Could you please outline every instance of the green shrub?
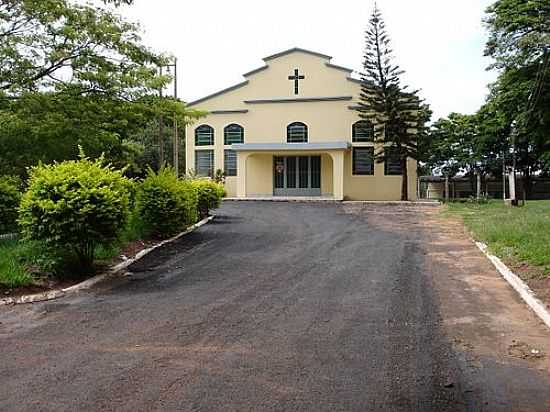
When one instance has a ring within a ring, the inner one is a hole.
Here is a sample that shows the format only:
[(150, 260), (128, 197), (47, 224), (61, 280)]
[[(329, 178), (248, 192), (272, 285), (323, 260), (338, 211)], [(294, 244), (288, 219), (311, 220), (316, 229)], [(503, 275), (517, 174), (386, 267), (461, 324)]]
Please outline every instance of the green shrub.
[(76, 257), (81, 269), (89, 269), (93, 263), (95, 250), (99, 246), (106, 246), (116, 241), (128, 218), (129, 182), (120, 171), (103, 164), (103, 159), (91, 160), (81, 155), (80, 160), (37, 166), (30, 170), (29, 188), (22, 198), (20, 208), (19, 222), (25, 239), (41, 241), (46, 247), (65, 260)]
[(19, 206), (21, 195), (19, 188), (19, 182), (17, 178), (9, 176), (0, 176), (0, 234), (7, 233), (16, 229), (17, 225), (18, 206)]
[(223, 198), (226, 194), (224, 186), (220, 183), (207, 179), (198, 179), (190, 181), (197, 192), (198, 196), (198, 211), (201, 216), (207, 216), (211, 210), (219, 207)]
[(150, 168), (146, 178), (140, 186), (137, 195), (137, 211), (143, 222), (147, 232), (151, 235), (157, 237), (166, 237), (179, 232), (187, 226), (196, 222), (197, 218), (197, 194), (190, 182), (179, 180), (176, 176), (173, 169), (168, 167), (163, 167), (157, 174)]

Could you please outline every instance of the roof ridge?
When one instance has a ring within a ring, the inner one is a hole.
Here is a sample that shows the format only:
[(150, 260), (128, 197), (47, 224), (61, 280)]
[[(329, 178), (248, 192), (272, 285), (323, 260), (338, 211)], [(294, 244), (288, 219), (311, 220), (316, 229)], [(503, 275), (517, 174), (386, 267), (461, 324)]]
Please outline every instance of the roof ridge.
[(285, 55), (288, 54), (296, 52), (300, 52), (313, 55), (318, 57), (325, 58), (329, 60), (333, 57), (325, 54), (310, 50), (298, 47), (294, 47), (289, 49), (288, 49), (268, 56), (263, 58), (264, 61), (271, 60)]

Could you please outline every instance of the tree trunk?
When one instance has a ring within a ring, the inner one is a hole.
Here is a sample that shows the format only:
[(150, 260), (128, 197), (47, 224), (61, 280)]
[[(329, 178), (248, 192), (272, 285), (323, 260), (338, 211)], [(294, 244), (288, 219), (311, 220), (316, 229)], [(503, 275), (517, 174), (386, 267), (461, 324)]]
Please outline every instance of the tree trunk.
[(480, 200), (479, 199), (481, 198), (481, 174), (479, 170), (477, 170), (476, 173), (476, 199)]
[(403, 201), (408, 201), (408, 179), (407, 160), (405, 159), (401, 159), (402, 182), (401, 199)]

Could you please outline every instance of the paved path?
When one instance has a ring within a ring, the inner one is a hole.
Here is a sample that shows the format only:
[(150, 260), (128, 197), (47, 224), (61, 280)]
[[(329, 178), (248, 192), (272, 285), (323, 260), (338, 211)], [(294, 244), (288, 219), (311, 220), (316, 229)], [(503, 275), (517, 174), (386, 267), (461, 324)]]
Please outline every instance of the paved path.
[(133, 411), (150, 410), (243, 411), (247, 410), (360, 411), (550, 410), (550, 367), (547, 356), (534, 357), (531, 348), (550, 354), (550, 332), (527, 310), (455, 224), (441, 220), (435, 208), (340, 204), (225, 202), (212, 223), (131, 267), (132, 276), (105, 283), (89, 292), (49, 303), (0, 309), (0, 410), (58, 411), (111, 410)]

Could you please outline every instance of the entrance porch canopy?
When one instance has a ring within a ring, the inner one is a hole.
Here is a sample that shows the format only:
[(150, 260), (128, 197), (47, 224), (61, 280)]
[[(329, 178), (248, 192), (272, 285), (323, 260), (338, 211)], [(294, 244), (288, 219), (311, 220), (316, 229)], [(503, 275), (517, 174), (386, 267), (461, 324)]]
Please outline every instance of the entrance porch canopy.
[(351, 146), (350, 142), (342, 141), (337, 141), (335, 142), (326, 142), (304, 143), (254, 143), (232, 144), (231, 148), (236, 151), (268, 152), (289, 151), (316, 151), (339, 150), (348, 150)]
[[(237, 159), (238, 163), (237, 172), (237, 188), (236, 192), (238, 198), (244, 198), (257, 195), (255, 190), (248, 190), (247, 188), (251, 183), (255, 188), (255, 183), (260, 180), (264, 181), (268, 177), (260, 173), (257, 173), (255, 169), (249, 173), (247, 170), (247, 159), (255, 154), (261, 155), (271, 154), (274, 156), (301, 156), (301, 153), (308, 156), (320, 154), (326, 154), (332, 161), (332, 191), (334, 200), (343, 200), (344, 194), (344, 157), (346, 152), (351, 148), (351, 144), (346, 141), (333, 141), (329, 142), (299, 143), (254, 143), (232, 144), (231, 148), (237, 152)], [(271, 164), (269, 171), (273, 173)], [(260, 178), (258, 175), (265, 176)], [(247, 180), (251, 181), (249, 184)]]

